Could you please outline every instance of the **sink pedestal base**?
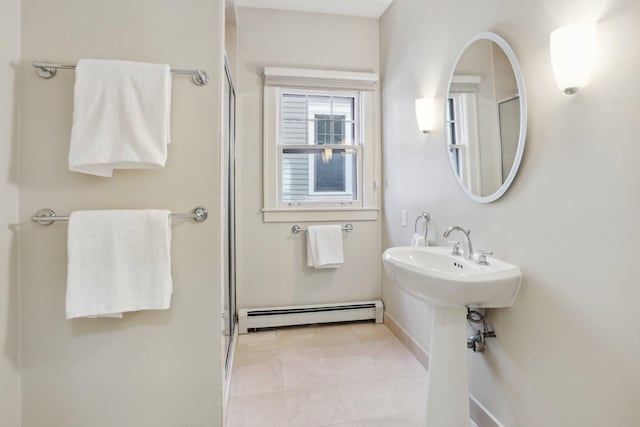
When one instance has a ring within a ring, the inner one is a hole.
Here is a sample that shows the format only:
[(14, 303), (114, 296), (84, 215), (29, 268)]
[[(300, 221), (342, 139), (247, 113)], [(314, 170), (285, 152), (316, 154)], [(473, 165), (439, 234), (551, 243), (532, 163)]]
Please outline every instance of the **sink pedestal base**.
[(428, 373), (428, 385), (426, 427), (469, 427), (470, 423), (466, 337), (466, 307), (443, 307), (433, 306), (433, 327), (431, 339), (431, 349)]

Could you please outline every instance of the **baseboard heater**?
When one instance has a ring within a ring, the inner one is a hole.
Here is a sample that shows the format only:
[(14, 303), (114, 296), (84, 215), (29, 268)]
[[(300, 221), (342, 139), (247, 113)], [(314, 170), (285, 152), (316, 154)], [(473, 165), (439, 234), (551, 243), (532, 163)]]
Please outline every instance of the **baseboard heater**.
[(381, 300), (373, 301), (343, 303), (277, 307), (245, 308), (239, 309), (239, 317), (238, 321), (239, 333), (244, 334), (251, 329), (269, 328), (287, 326), (352, 321), (374, 319), (376, 323), (383, 323), (383, 305)]

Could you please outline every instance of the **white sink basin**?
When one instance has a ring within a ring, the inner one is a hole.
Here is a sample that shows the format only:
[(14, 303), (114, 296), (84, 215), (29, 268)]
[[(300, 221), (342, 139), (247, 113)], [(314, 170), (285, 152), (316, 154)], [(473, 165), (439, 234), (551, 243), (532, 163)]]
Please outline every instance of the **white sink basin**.
[(512, 305), (519, 289), (523, 274), (518, 267), (487, 256), (488, 265), (481, 265), (460, 256), (451, 256), (449, 247), (394, 247), (386, 250), (383, 255), (383, 262), (386, 270), (396, 285), (415, 297), (433, 306), (433, 318), (429, 364), (428, 391), (426, 406), (426, 427), (469, 427), (469, 400), (466, 340), (467, 326), (465, 306), (492, 308), (507, 307)]
[(451, 249), (446, 247), (395, 247), (386, 250), (383, 255), (383, 261), (386, 271), (398, 286), (410, 294), (435, 306), (452, 307), (469, 306), (489, 308), (494, 307), (508, 307), (512, 305), (519, 289), (523, 274), (518, 267), (487, 256), (488, 265), (480, 265), (461, 256), (450, 256)]

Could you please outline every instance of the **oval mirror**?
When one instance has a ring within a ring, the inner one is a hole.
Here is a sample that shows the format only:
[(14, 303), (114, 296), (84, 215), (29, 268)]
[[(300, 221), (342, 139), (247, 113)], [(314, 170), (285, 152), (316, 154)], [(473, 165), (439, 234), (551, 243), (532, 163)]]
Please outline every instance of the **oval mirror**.
[(452, 168), (461, 187), (473, 200), (483, 203), (493, 202), (505, 193), (515, 178), (524, 152), (526, 129), (526, 96), (521, 72), (513, 51), (505, 40), (493, 33), (480, 33), (469, 40), (458, 56), (450, 77), (446, 102), (446, 119), (445, 128), (447, 148)]

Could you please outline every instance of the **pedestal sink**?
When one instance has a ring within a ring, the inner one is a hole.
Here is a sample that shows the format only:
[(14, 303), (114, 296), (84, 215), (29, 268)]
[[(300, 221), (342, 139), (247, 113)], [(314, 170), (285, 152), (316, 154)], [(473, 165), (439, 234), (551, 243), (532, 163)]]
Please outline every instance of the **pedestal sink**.
[(520, 286), (522, 274), (518, 267), (487, 256), (488, 265), (481, 265), (464, 257), (451, 255), (448, 247), (394, 247), (386, 250), (382, 256), (385, 269), (396, 285), (415, 297), (433, 306), (433, 326), (430, 352), (427, 401), (427, 427), (469, 427), (469, 400), (466, 337), (466, 306), (489, 308), (508, 307), (512, 305)]

